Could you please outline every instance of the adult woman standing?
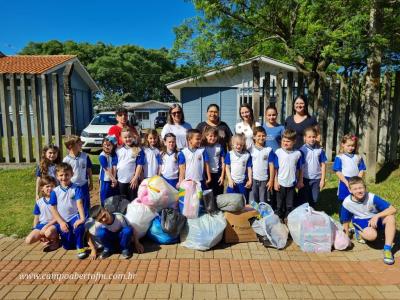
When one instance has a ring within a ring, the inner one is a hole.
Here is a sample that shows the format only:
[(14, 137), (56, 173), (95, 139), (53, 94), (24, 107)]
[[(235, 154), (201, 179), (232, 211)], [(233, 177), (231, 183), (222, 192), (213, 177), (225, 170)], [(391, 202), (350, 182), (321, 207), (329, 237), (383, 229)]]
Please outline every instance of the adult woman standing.
[(204, 132), (204, 130), (207, 126), (210, 127), (215, 127), (218, 131), (218, 133), (219, 143), (225, 147), (230, 144), (229, 143), (231, 136), (232, 138), (232, 133), (230, 129), (226, 123), (222, 121), (220, 121), (220, 109), (218, 105), (216, 104), (210, 104), (207, 108), (207, 120), (199, 123), (196, 128), (202, 132)]
[(239, 112), (240, 117), (242, 121), (236, 124), (235, 129), (235, 133), (240, 134), (244, 134), (246, 138), (246, 148), (249, 149), (253, 144), (253, 128), (261, 125), (260, 124), (260, 123), (255, 121), (253, 111), (250, 105), (246, 103), (244, 103), (240, 105)]
[(177, 148), (180, 150), (187, 146), (186, 134), (187, 130), (192, 128), (190, 124), (184, 121), (184, 114), (182, 108), (179, 104), (173, 104), (169, 110), (168, 118), (167, 123), (163, 128), (161, 134), (162, 140), (167, 133), (173, 133), (176, 137)]
[(308, 111), (308, 103), (303, 95), (298, 95), (293, 104), (293, 108), (292, 113), (293, 115), (287, 117), (285, 124), (285, 129), (291, 129), (296, 131), (296, 142), (294, 146), (295, 149), (299, 149), (304, 143), (303, 134), (305, 129), (312, 126), (314, 127), (318, 127), (318, 123), (315, 117), (310, 115)]

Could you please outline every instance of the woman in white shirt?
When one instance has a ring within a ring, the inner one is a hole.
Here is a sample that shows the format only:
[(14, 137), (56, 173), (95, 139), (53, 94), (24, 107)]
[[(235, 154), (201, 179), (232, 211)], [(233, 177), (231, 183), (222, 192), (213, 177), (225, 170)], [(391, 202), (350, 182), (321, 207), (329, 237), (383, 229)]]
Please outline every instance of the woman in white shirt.
[(253, 144), (253, 128), (261, 125), (260, 124), (259, 122), (255, 122), (253, 111), (250, 105), (246, 103), (244, 103), (240, 105), (239, 112), (242, 122), (237, 123), (235, 127), (235, 133), (238, 134), (244, 134), (246, 138), (246, 148), (249, 149)]
[(184, 114), (182, 108), (179, 104), (173, 104), (169, 110), (168, 120), (167, 124), (163, 128), (161, 134), (162, 140), (167, 133), (173, 133), (176, 137), (176, 142), (178, 150), (180, 150), (187, 147), (187, 143), (186, 136), (187, 130), (192, 129), (191, 124), (184, 122)]

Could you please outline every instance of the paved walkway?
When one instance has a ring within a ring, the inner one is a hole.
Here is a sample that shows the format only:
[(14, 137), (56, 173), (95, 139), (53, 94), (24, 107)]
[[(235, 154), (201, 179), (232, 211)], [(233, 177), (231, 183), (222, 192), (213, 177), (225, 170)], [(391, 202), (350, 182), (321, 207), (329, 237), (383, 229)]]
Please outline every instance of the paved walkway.
[(135, 254), (131, 260), (122, 260), (119, 255), (113, 255), (110, 259), (92, 261), (88, 260), (80, 261), (75, 258), (75, 251), (66, 251), (62, 249), (45, 254), (39, 244), (31, 246), (25, 245), (23, 240), (0, 236), (0, 298), (9, 299), (61, 299), (106, 298), (164, 299), (168, 298), (225, 299), (289, 298), (302, 299), (308, 298), (321, 299), (400, 299), (400, 262), (390, 267), (382, 263), (382, 252), (364, 245), (356, 244), (352, 251), (337, 251), (327, 254), (310, 254), (301, 252), (297, 246), (292, 243), (283, 251), (268, 249), (256, 242), (229, 245), (221, 244), (214, 250), (203, 252), (190, 250), (177, 245), (160, 246), (145, 242), (146, 253), (139, 255)]

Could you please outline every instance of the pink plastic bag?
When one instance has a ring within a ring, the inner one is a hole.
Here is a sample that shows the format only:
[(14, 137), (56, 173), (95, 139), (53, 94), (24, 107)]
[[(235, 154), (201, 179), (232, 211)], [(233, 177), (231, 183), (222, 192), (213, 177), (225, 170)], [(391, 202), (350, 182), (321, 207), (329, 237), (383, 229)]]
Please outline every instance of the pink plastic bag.
[(179, 190), (179, 208), (181, 212), (186, 218), (191, 219), (199, 217), (200, 204), (200, 200), (202, 199), (202, 193), (201, 184), (198, 182), (190, 180), (185, 180), (181, 182)]
[(331, 218), (331, 219), (333, 226), (333, 234), (334, 238), (333, 245), (335, 250), (346, 250), (351, 244), (350, 238), (346, 235), (343, 231), (342, 225), (338, 222)]

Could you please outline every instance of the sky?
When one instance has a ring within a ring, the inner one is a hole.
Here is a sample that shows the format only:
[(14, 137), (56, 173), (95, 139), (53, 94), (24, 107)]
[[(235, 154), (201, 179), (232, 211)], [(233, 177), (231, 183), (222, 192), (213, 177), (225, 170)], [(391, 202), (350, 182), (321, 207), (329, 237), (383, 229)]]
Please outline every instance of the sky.
[(132, 44), (147, 48), (171, 48), (175, 37), (172, 29), (181, 24), (183, 20), (196, 15), (196, 11), (190, 2), (183, 0), (115, 0), (111, 1), (79, 0), (58, 1), (40, 0), (2, 0), (0, 4), (0, 18), (2, 26), (0, 33), (0, 51), (7, 55), (17, 54), (29, 41), (42, 42), (54, 39), (62, 41), (71, 40), (82, 42), (96, 43), (98, 41), (113, 45)]

